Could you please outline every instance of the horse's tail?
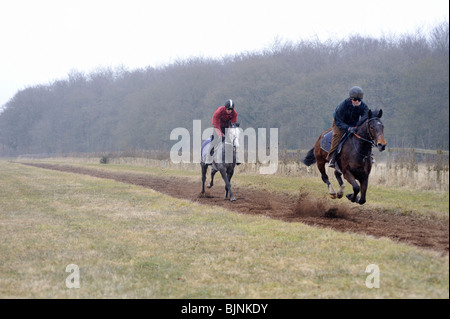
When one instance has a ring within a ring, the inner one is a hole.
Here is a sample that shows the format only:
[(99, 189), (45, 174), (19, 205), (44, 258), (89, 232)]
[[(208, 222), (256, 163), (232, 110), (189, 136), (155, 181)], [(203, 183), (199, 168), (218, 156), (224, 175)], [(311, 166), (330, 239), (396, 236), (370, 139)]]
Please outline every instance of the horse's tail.
[(316, 159), (314, 153), (314, 146), (307, 154), (303, 159), (302, 161), (305, 165), (309, 166), (315, 163), (316, 161)]

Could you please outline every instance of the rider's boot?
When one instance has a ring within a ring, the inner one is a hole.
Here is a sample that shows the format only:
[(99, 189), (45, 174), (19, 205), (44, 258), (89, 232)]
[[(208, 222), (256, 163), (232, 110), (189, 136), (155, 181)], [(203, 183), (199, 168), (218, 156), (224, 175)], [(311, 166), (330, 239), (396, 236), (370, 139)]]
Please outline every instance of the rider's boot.
[(205, 158), (205, 164), (208, 165), (212, 165), (212, 167), (216, 170), (218, 170), (217, 166), (214, 160), (214, 150), (211, 146), (211, 148), (208, 152)]
[(332, 152), (331, 154), (329, 154), (328, 158), (329, 156), (329, 165), (327, 165), (331, 168), (335, 168), (335, 163), (336, 151)]

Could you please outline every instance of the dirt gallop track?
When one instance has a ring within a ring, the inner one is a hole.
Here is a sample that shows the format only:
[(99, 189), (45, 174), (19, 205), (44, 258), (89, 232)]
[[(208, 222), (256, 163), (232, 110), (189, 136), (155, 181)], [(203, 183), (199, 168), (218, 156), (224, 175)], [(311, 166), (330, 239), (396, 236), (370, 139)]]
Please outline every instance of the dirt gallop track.
[(159, 192), (178, 198), (186, 199), (208, 205), (220, 206), (239, 213), (265, 216), (290, 222), (300, 222), (314, 226), (331, 228), (339, 231), (359, 233), (380, 237), (386, 237), (401, 242), (437, 251), (443, 254), (449, 254), (449, 224), (440, 220), (389, 213), (382, 210), (372, 211), (365, 206), (361, 207), (354, 205), (343, 205), (338, 201), (334, 204), (329, 204), (329, 201), (313, 197), (307, 194), (292, 195), (234, 186), (232, 187), (238, 201), (232, 202), (223, 199), (224, 193), (223, 182), (208, 190), (205, 196), (200, 195), (201, 185), (200, 174), (198, 183), (185, 178), (166, 178), (134, 173), (123, 173), (68, 166), (39, 163), (27, 163), (26, 165), (55, 170), (109, 179), (150, 188)]

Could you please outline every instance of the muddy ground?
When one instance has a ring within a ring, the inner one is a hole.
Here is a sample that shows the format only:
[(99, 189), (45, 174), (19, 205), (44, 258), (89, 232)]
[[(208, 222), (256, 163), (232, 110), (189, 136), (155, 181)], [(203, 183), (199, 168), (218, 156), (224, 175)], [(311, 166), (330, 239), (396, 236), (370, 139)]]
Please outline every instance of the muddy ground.
[(336, 200), (336, 204), (302, 193), (295, 196), (287, 194), (270, 192), (235, 186), (232, 189), (237, 199), (234, 203), (224, 199), (224, 185), (219, 173), (215, 176), (217, 185), (207, 190), (205, 195), (201, 195), (201, 176), (199, 170), (199, 182), (194, 182), (186, 178), (174, 177), (170, 178), (158, 177), (135, 173), (108, 172), (85, 168), (39, 163), (28, 163), (27, 165), (109, 179), (150, 188), (173, 197), (185, 199), (207, 205), (214, 205), (224, 207), (229, 210), (244, 214), (261, 215), (289, 222), (299, 222), (318, 227), (327, 227), (338, 231), (359, 233), (378, 237), (386, 237), (396, 241), (440, 252), (444, 255), (449, 253), (449, 223), (437, 219), (390, 213), (380, 210), (373, 211), (364, 206), (342, 204), (346, 199)]

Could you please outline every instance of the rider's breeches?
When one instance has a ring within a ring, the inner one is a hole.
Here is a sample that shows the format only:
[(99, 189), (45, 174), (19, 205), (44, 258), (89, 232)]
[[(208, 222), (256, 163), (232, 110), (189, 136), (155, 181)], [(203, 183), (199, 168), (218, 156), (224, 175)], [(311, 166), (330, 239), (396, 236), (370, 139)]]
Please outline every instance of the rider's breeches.
[(332, 129), (333, 133), (331, 146), (330, 151), (329, 151), (327, 156), (327, 160), (330, 160), (329, 156), (336, 150), (341, 140), (345, 133), (345, 131), (341, 130), (335, 123), (334, 118), (332, 124)]

